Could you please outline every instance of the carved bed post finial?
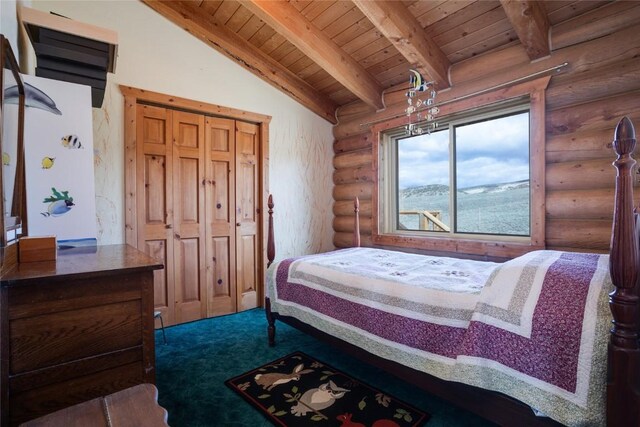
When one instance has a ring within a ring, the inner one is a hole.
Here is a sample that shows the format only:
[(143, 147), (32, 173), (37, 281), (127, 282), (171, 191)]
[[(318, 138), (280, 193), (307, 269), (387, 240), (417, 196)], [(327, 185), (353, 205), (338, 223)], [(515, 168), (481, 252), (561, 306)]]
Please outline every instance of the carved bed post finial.
[[(268, 229), (267, 252), (267, 269), (272, 264), (275, 258), (275, 242), (274, 237), (273, 214), (274, 203), (271, 193), (268, 198)], [(275, 318), (271, 310), (271, 303), (269, 297), (265, 296), (265, 310), (268, 326), (268, 342), (271, 347), (275, 344)], [(266, 293), (266, 286), (265, 291)]]
[(360, 239), (360, 234), (359, 211), (359, 198), (355, 196), (354, 205), (354, 210), (355, 220), (353, 240), (353, 246), (356, 247), (360, 247), (361, 244)]
[(610, 306), (613, 317), (613, 325), (609, 347), (609, 367), (607, 391), (607, 426), (640, 425), (640, 415), (637, 409), (640, 404), (640, 350), (638, 342), (638, 320), (640, 312), (637, 283), (640, 266), (638, 232), (634, 210), (632, 170), (636, 162), (631, 156), (636, 146), (635, 131), (629, 119), (625, 117), (617, 124), (613, 145), (618, 158), (612, 163), (617, 171), (614, 210), (609, 264), (611, 277), (615, 289), (610, 295)]
[(273, 262), (275, 258), (275, 243), (274, 238), (273, 215), (273, 210), (274, 206), (273, 199), (271, 193), (268, 198), (268, 230), (267, 253), (267, 261), (268, 259), (267, 267), (269, 267)]

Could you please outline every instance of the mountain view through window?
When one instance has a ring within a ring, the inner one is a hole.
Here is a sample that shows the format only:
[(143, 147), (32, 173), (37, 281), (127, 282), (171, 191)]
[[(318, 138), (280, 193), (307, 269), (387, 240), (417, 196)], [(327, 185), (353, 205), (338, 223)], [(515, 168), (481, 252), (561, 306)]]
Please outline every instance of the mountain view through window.
[(397, 229), (482, 234), (528, 236), (530, 232), (529, 145), (529, 112), (525, 111), (509, 115), (478, 120), (472, 122), (451, 124), (432, 134), (401, 138), (397, 140)]

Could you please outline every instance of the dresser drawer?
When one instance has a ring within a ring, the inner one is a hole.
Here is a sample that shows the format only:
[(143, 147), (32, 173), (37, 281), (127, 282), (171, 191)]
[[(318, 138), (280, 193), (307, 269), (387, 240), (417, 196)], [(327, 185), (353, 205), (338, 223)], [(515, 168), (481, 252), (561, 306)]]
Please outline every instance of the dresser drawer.
[(115, 303), (142, 299), (141, 287), (147, 277), (143, 273), (113, 275), (112, 277), (96, 277), (81, 279), (68, 278), (62, 279), (57, 278), (40, 281), (34, 281), (28, 284), (13, 287), (8, 289), (8, 316), (10, 320), (78, 309), (106, 305)]
[(11, 409), (10, 425), (14, 426), (18, 424), (58, 410), (67, 407), (130, 387), (144, 382), (142, 362), (137, 362), (98, 372), (94, 374), (81, 377), (11, 395), (10, 400)]
[(12, 375), (118, 350), (142, 345), (142, 321), (140, 300), (129, 301), (74, 310), (70, 310), (31, 317), (20, 318), (10, 321), (9, 330), (10, 352), (11, 356), (10, 373)]

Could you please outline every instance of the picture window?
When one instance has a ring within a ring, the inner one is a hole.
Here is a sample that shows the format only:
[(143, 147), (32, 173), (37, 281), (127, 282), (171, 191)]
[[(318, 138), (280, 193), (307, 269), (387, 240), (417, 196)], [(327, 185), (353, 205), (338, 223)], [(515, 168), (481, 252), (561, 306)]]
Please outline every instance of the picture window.
[(395, 201), (391, 214), (393, 231), (407, 230), (421, 232), (529, 237), (530, 233), (530, 223), (529, 110), (520, 108), (450, 121), (431, 133), (412, 136), (397, 134), (388, 139), (395, 162), (389, 177), (393, 182)]

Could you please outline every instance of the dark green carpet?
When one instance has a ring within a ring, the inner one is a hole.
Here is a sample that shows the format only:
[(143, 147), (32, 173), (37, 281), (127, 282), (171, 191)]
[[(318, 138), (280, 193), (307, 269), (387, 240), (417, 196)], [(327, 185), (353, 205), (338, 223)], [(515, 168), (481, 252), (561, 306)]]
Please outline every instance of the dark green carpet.
[(156, 381), (159, 392), (159, 403), (169, 411), (169, 425), (174, 427), (197, 426), (272, 426), (262, 414), (225, 386), (224, 381), (273, 360), (298, 350), (324, 361), (352, 376), (395, 396), (433, 415), (426, 427), (492, 426), (492, 424), (430, 396), (418, 389), (338, 351), (307, 335), (280, 322), (276, 323), (277, 330), (275, 347), (267, 347), (266, 321), (263, 309), (256, 309), (238, 314), (208, 319), (172, 327), (166, 329), (168, 344), (163, 344), (161, 331), (156, 331)]

